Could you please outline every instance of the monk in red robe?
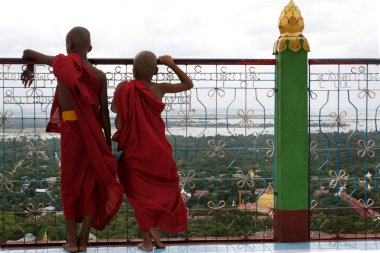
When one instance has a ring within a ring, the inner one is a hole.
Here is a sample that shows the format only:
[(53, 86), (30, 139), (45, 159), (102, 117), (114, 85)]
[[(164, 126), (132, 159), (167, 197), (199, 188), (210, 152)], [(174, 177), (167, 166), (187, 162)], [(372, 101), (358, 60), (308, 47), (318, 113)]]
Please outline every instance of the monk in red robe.
[(162, 56), (159, 60), (173, 70), (179, 78), (182, 83), (155, 83), (150, 80), (157, 72), (157, 58), (152, 52), (144, 51), (136, 55), (133, 64), (133, 72), (135, 80), (120, 83), (115, 92), (111, 110), (117, 113), (116, 126), (118, 130), (112, 138), (118, 142), (118, 150), (124, 150), (124, 156), (118, 162), (118, 170), (119, 178), (124, 186), (128, 201), (132, 206), (140, 229), (143, 234), (143, 242), (137, 246), (143, 250), (149, 251), (153, 249), (152, 238), (156, 247), (161, 248), (165, 247), (161, 242), (160, 229), (170, 233), (176, 233), (187, 229), (187, 212), (180, 194), (178, 173), (176, 164), (173, 157), (172, 148), (165, 134), (165, 125), (161, 115), (165, 106), (161, 101), (165, 93), (174, 93), (189, 90), (194, 86), (189, 78), (174, 62), (170, 56)]
[[(51, 111), (50, 121), (47, 127), (47, 132), (61, 132), (61, 193), (68, 234), (68, 243), (64, 245), (65, 249), (71, 252), (86, 251), (91, 226), (102, 231), (121, 207), (123, 195), (123, 186), (116, 180), (117, 165), (111, 151), (111, 135), (107, 99), (107, 82), (105, 74), (90, 64), (87, 58), (87, 53), (91, 51), (90, 33), (84, 27), (75, 27), (66, 36), (66, 47), (68, 55), (48, 56), (32, 50), (25, 50), (23, 58), (31, 59), (39, 63), (46, 64), (52, 66), (54, 74), (57, 78), (58, 83)], [(24, 86), (30, 86), (33, 80), (34, 65), (28, 65), (22, 76)], [(83, 221), (82, 228), (78, 237), (76, 229), (77, 221)]]

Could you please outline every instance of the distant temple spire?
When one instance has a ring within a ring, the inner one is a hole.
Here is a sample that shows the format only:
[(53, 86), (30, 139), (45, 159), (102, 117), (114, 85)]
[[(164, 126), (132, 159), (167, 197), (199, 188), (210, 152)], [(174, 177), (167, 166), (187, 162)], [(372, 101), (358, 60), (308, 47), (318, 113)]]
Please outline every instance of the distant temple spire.
[(45, 230), (44, 235), (42, 240), (45, 242), (49, 241), (48, 240), (48, 237), (46, 229)]

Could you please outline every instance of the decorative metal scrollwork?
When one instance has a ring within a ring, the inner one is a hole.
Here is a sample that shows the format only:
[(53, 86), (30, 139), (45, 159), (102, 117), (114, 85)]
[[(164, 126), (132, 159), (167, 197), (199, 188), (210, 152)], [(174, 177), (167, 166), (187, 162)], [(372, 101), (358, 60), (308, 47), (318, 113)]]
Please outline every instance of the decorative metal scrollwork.
[(209, 213), (208, 215), (211, 216), (213, 216), (223, 208), (225, 207), (225, 201), (223, 200), (219, 201), (218, 203), (210, 201), (207, 204), (207, 206), (211, 209), (212, 209)]
[(239, 127), (246, 127), (251, 128), (249, 127), (254, 127), (253, 117), (254, 111), (251, 109), (244, 111), (243, 109), (239, 109), (237, 112), (237, 113), (242, 119), (238, 124)]
[(375, 156), (375, 152), (371, 149), (375, 146), (375, 141), (373, 140), (369, 140), (366, 145), (365, 141), (364, 143), (364, 140), (359, 140), (358, 143), (359, 146), (363, 148), (357, 152), (357, 153), (359, 157), (363, 157), (367, 154), (370, 158), (373, 158)]
[(189, 188), (192, 189), (195, 187), (195, 183), (193, 181), (194, 175), (195, 177), (195, 171), (193, 170), (189, 170), (187, 174), (184, 172), (179, 172), (180, 182), (180, 187), (183, 188), (184, 188), (187, 184)]
[(3, 114), (0, 112), (0, 127), (11, 128), (12, 126), (12, 124), (10, 118), (12, 117), (13, 113), (12, 111), (8, 110)]
[(209, 147), (210, 147), (213, 149), (209, 151), (208, 150), (207, 155), (210, 157), (216, 156), (223, 157), (225, 156), (225, 152), (221, 149), (225, 146), (225, 142), (222, 140), (220, 140), (216, 146), (215, 141), (214, 139), (211, 140), (209, 140), (208, 143)]

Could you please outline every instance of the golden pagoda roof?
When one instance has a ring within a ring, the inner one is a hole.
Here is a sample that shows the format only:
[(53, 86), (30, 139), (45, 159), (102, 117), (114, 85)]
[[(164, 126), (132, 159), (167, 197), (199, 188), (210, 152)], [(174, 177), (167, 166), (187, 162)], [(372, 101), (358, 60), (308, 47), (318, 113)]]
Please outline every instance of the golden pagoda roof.
[(262, 210), (263, 211), (268, 211), (274, 207), (274, 198), (273, 189), (271, 183), (269, 182), (268, 186), (265, 193), (261, 195), (257, 201), (257, 207), (258, 211)]

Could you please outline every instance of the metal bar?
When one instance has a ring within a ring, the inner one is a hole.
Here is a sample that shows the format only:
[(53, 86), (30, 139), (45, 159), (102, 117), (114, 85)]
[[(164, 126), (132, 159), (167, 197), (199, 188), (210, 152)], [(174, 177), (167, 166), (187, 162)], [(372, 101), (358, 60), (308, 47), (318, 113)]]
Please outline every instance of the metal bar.
[[(276, 61), (275, 59), (174, 59), (177, 64), (182, 65), (275, 65)], [(133, 64), (133, 58), (90, 58), (89, 61), (93, 64), (113, 65), (120, 64)], [(33, 61), (25, 59), (19, 58), (0, 58), (0, 64), (24, 64), (33, 63)]]
[[(232, 65), (276, 65), (276, 59), (182, 59), (174, 59), (177, 64), (184, 65), (195, 65), (199, 64), (204, 65), (221, 65), (225, 64)], [(309, 65), (324, 65), (347, 64), (380, 64), (380, 58), (340, 58), (321, 58), (317, 59), (309, 59)], [(94, 64), (114, 65), (117, 64), (133, 64), (133, 58), (90, 58), (89, 61)], [(25, 64), (32, 63), (34, 62), (26, 59), (18, 58), (0, 58), (0, 64)]]
[(362, 58), (340, 58), (342, 59), (336, 58), (322, 58), (318, 59), (309, 59), (309, 64), (312, 65), (327, 65), (346, 64), (380, 64), (380, 58), (366, 58), (368, 59)]

